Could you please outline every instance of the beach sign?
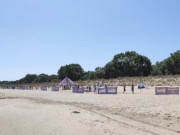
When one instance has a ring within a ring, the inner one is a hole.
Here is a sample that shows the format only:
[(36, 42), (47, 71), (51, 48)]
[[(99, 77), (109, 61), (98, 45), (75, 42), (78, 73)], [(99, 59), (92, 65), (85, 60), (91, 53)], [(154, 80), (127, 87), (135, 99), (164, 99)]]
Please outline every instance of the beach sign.
[(24, 86), (20, 86), (19, 89), (21, 90), (25, 90), (27, 88)]
[(84, 93), (84, 88), (73, 87), (73, 88), (72, 92), (75, 93)]
[(47, 91), (47, 87), (45, 86), (41, 86), (41, 90), (43, 91)]
[(59, 91), (59, 87), (53, 87), (52, 86), (51, 91)]
[(117, 87), (105, 87), (103, 88), (98, 88), (98, 94), (117, 94)]
[(117, 94), (117, 87), (107, 87), (107, 94)]
[(166, 95), (167, 93), (167, 87), (155, 87), (155, 94), (158, 95)]
[(107, 92), (106, 88), (98, 88), (98, 94), (107, 94)]
[(174, 94), (179, 95), (179, 87), (155, 87), (155, 94), (158, 95), (167, 95)]
[(167, 87), (167, 94), (175, 94), (179, 95), (179, 87)]

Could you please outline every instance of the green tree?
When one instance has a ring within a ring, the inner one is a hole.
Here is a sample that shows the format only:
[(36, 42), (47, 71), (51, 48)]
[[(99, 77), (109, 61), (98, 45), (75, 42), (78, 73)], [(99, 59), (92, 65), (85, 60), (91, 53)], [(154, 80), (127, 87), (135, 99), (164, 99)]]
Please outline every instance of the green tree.
[(44, 74), (39, 74), (41, 75), (38, 75), (35, 81), (35, 82), (40, 83), (44, 82), (48, 82), (48, 75)]
[(97, 79), (96, 74), (96, 72), (92, 71), (87, 71), (89, 72), (84, 72), (81, 78), (81, 80), (88, 80)]
[(118, 69), (116, 69), (113, 63), (114, 62), (110, 62), (106, 64), (104, 68), (105, 70), (105, 78), (107, 79), (111, 78), (115, 78), (118, 77), (118, 76), (120, 72)]
[(172, 74), (175, 75), (176, 74), (180, 74), (180, 50), (179, 50), (174, 53), (170, 55), (172, 56), (168, 58), (167, 61), (167, 69), (171, 75)]
[(48, 78), (48, 82), (58, 82), (59, 80), (59, 79), (58, 75), (49, 75)]
[(155, 75), (162, 75), (161, 68), (161, 63), (160, 62), (156, 62), (156, 64), (154, 65), (152, 65), (152, 73), (150, 74)]
[(60, 67), (60, 69), (58, 71), (59, 78), (62, 79), (63, 79), (67, 76), (73, 80), (74, 81), (79, 80), (82, 76), (84, 72), (84, 71), (80, 65), (78, 64), (69, 64), (71, 65), (67, 65)]
[(134, 58), (134, 60), (135, 66), (134, 66), (136, 74), (135, 72), (136, 77), (137, 76), (146, 76), (150, 75), (152, 70), (152, 66), (150, 61), (147, 57), (139, 55), (136, 55)]
[(95, 70), (95, 74), (96, 78), (105, 78), (105, 70), (103, 66), (103, 68), (99, 67), (98, 66)]
[(156, 65), (153, 65), (152, 75), (166, 75), (171, 74), (173, 75), (180, 74), (180, 50), (176, 51), (175, 53), (171, 54), (171, 56), (170, 57), (166, 59), (161, 62), (157, 62)]
[(113, 61), (112, 59), (112, 64), (116, 71), (117, 76), (146, 76), (150, 74), (152, 69), (151, 63), (149, 59), (147, 57), (140, 55), (133, 51), (129, 52), (128, 50), (127, 52), (118, 54), (114, 56)]
[(83, 80), (88, 80), (89, 78), (89, 73), (90, 71), (86, 72), (85, 71), (80, 79)]
[(27, 74), (23, 79), (24, 83), (32, 83), (34, 81), (36, 81), (34, 80), (38, 77), (37, 76), (36, 74)]

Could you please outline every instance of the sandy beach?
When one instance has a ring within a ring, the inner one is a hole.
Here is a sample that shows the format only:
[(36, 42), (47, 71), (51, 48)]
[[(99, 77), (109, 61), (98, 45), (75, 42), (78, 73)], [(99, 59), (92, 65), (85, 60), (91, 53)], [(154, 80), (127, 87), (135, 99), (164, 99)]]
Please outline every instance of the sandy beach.
[(123, 88), (119, 86), (117, 95), (100, 95), (93, 93), (76, 94), (71, 91), (62, 91), (57, 92), (34, 90), (0, 90), (0, 134), (3, 135), (75, 135), (95, 135), (93, 134), (102, 135), (140, 135), (175, 135), (180, 134), (180, 95), (155, 95), (155, 88), (151, 87), (141, 90), (135, 88), (135, 94), (131, 94), (130, 87), (127, 87), (127, 92), (123, 95)]

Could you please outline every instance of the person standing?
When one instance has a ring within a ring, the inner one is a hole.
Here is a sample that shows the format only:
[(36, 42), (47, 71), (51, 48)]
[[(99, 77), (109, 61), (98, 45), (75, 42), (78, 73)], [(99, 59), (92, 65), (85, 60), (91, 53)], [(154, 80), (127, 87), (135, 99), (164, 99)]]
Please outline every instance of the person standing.
[(133, 82), (131, 87), (132, 91), (132, 94), (134, 94), (134, 86)]
[(127, 92), (126, 91), (126, 84), (124, 84), (123, 88), (124, 86), (124, 90), (123, 93)]
[(108, 89), (106, 84), (105, 83), (105, 87), (106, 95), (108, 93)]
[(96, 92), (96, 85), (94, 85), (94, 92)]
[(89, 84), (89, 92), (91, 92), (91, 86)]

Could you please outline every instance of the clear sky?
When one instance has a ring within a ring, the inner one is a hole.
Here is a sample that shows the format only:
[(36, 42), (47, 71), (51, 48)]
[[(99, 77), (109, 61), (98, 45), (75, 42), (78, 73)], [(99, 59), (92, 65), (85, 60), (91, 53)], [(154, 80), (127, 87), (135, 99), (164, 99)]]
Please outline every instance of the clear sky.
[(170, 56), (170, 54), (180, 49), (180, 0), (0, 0), (0, 81), (6, 80), (11, 81), (20, 79), (27, 74), (39, 74), (44, 73), (49, 75), (53, 74), (57, 74), (58, 69), (62, 66), (69, 64), (76, 63), (80, 64), (85, 71), (91, 70), (92, 71), (97, 67), (102, 67), (107, 63), (113, 59), (113, 56), (119, 53), (127, 51), (134, 51), (149, 58), (154, 65), (156, 61), (160, 61)]

